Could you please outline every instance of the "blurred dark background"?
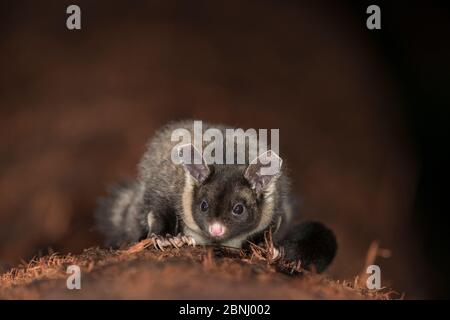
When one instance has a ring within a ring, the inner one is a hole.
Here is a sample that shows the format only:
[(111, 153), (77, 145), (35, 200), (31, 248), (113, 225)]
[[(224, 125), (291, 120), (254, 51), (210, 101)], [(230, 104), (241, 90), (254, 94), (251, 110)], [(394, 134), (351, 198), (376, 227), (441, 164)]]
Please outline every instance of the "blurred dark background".
[[(329, 273), (338, 279), (351, 279), (362, 270), (368, 246), (375, 240), (392, 252), (391, 257), (375, 261), (381, 266), (383, 284), (406, 293), (407, 298), (450, 297), (447, 183), (449, 116), (450, 15), (441, 2), (383, 2), (287, 1), (22, 1), (3, 0), (0, 8), (0, 270), (49, 251), (78, 253), (84, 248), (101, 244), (101, 238), (92, 227), (96, 201), (110, 185), (122, 178), (134, 176), (147, 139), (166, 121), (184, 118), (195, 118), (248, 128), (280, 128), (281, 154), (289, 164), (296, 194), (302, 199), (302, 217), (323, 221), (336, 231), (340, 246), (338, 255)], [(82, 31), (66, 30), (66, 7), (71, 4), (80, 5), (82, 13)], [(368, 30), (366, 8), (370, 3), (381, 6), (382, 30)]]

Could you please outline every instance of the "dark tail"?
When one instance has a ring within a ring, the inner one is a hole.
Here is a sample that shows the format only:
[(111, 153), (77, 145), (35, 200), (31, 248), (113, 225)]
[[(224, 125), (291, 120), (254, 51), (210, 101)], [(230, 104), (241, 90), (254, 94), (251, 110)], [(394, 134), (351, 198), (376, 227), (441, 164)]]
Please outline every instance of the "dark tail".
[(99, 199), (99, 204), (95, 214), (96, 229), (102, 233), (105, 237), (105, 244), (108, 246), (117, 247), (125, 243), (137, 241), (141, 235), (142, 229), (138, 221), (138, 188), (136, 183), (126, 181), (110, 189), (108, 196), (104, 198)]
[(336, 238), (333, 232), (322, 224), (318, 222), (309, 221), (295, 226), (289, 231), (284, 239), (276, 245), (282, 246), (284, 250), (284, 259), (291, 261), (295, 261), (300, 260), (302, 267), (308, 270), (315, 270), (320, 273), (324, 271), (330, 264), (335, 256), (337, 249), (337, 245)]

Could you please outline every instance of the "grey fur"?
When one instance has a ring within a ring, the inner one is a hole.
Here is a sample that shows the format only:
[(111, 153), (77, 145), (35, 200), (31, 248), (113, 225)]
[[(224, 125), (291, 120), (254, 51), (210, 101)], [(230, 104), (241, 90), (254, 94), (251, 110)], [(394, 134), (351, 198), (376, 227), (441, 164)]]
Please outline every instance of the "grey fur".
[[(150, 232), (162, 235), (182, 233), (193, 236), (198, 243), (208, 244), (212, 242), (200, 230), (188, 209), (192, 204), (193, 190), (196, 186), (194, 181), (190, 179), (183, 167), (172, 162), (170, 156), (173, 148), (179, 142), (171, 142), (171, 133), (178, 128), (184, 128), (190, 131), (193, 137), (193, 121), (181, 121), (171, 123), (160, 129), (149, 142), (145, 153), (139, 164), (139, 173), (136, 181), (116, 188), (107, 199), (103, 200), (96, 216), (99, 228), (106, 236), (108, 245), (117, 246), (126, 243), (134, 242), (146, 237)], [(285, 233), (290, 223), (292, 210), (289, 195), (289, 182), (283, 166), (279, 175), (272, 181), (261, 196), (261, 204), (254, 219), (257, 227), (225, 240), (220, 244), (239, 247), (247, 240), (260, 237), (270, 226), (275, 230), (275, 239), (281, 239)], [(245, 165), (224, 164), (220, 165), (214, 164), (210, 166), (214, 171), (223, 175), (224, 182), (230, 176), (243, 175), (249, 163), (247, 156)], [(211, 124), (203, 122), (203, 132), (209, 128), (217, 128), (223, 132), (224, 138), (227, 126)], [(152, 230), (149, 230), (148, 217), (149, 212), (152, 216)]]

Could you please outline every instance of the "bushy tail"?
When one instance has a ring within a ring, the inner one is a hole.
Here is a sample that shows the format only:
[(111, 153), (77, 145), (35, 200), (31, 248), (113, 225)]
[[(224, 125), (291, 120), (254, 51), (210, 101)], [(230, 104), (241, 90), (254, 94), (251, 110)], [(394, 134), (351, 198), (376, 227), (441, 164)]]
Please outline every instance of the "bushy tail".
[(333, 232), (322, 224), (318, 222), (308, 221), (295, 226), (289, 231), (284, 239), (277, 245), (281, 245), (284, 249), (284, 256), (286, 260), (296, 261), (300, 260), (303, 268), (308, 269), (313, 269), (320, 273), (326, 269), (333, 260), (337, 250), (337, 244), (335, 236)]
[(107, 197), (99, 199), (99, 204), (95, 214), (96, 229), (102, 233), (106, 239), (105, 244), (108, 246), (117, 247), (123, 244), (129, 243), (137, 241), (141, 238), (144, 231), (139, 216), (139, 210), (142, 197), (139, 186), (136, 182), (124, 182), (112, 188), (111, 188)]

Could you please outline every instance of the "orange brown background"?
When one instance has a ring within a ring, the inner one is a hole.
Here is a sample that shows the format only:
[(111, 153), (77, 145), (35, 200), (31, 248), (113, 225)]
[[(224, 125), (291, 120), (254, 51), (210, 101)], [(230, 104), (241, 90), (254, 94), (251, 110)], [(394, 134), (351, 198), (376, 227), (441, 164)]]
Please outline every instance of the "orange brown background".
[[(69, 31), (65, 27), (67, 1), (24, 2), (6, 1), (1, 4), (0, 82), (0, 263), (3, 269), (51, 250), (66, 253), (101, 244), (101, 238), (93, 229), (93, 213), (98, 197), (104, 195), (107, 187), (122, 178), (133, 177), (146, 140), (167, 121), (185, 118), (194, 118), (248, 128), (280, 128), (281, 155), (290, 167), (295, 193), (302, 200), (301, 213), (304, 218), (320, 220), (336, 230), (340, 250), (329, 274), (339, 279), (350, 279), (361, 271), (369, 244), (375, 240), (393, 253), (390, 258), (377, 260), (382, 269), (383, 283), (417, 298), (432, 296), (435, 289), (420, 232), (420, 224), (414, 215), (421, 161), (408, 118), (408, 101), (404, 95), (404, 84), (392, 57), (381, 35), (365, 28), (365, 6), (353, 7), (346, 1), (341, 5), (323, 1), (311, 1), (299, 4), (293, 1), (196, 1), (192, 2), (158, 1), (147, 2), (73, 1), (82, 9), (82, 31)], [(409, 28), (408, 60), (414, 66), (445, 57), (445, 52), (423, 51), (423, 45), (436, 45), (423, 31)], [(388, 31), (400, 34), (409, 27), (402, 22), (416, 17), (413, 12), (395, 23), (383, 25)], [(430, 8), (428, 13), (432, 17), (441, 12)]]

